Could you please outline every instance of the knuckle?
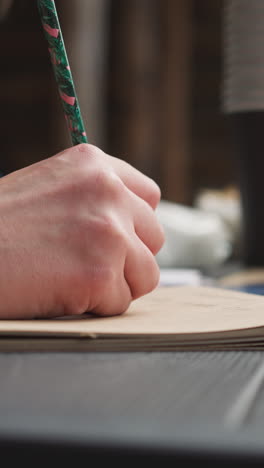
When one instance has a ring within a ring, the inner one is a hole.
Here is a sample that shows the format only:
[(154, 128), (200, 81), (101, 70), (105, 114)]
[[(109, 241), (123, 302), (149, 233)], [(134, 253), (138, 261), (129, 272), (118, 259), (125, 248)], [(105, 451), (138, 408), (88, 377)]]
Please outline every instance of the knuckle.
[(98, 147), (94, 145), (86, 143), (81, 143), (78, 145), (74, 146), (72, 150), (76, 153), (75, 154), (87, 161), (91, 160), (95, 160), (101, 162), (104, 160), (104, 152)]
[(84, 143), (80, 143), (82, 144), (77, 145), (62, 152), (55, 156), (56, 160), (63, 164), (64, 170), (69, 175), (71, 180), (73, 180), (77, 178), (81, 180), (86, 178), (91, 170), (95, 170), (98, 159), (97, 154), (100, 150), (96, 151), (96, 147)]
[(150, 205), (154, 208), (156, 208), (156, 207), (160, 201), (161, 197), (161, 191), (158, 185), (152, 180), (151, 181), (149, 192), (149, 201)]
[(95, 230), (97, 234), (103, 233), (101, 234), (105, 235), (114, 235), (116, 228), (115, 223), (112, 217), (108, 214), (103, 214), (98, 218), (94, 221), (94, 225), (93, 227)]
[[(90, 163), (95, 161), (98, 160), (98, 155), (100, 151), (99, 149), (92, 145), (84, 143), (81, 143), (81, 144), (74, 146), (72, 150), (71, 149), (71, 159), (73, 159), (73, 164), (75, 164), (77, 169), (80, 168), (78, 169), (84, 170), (84, 168), (89, 167), (90, 167)], [(73, 155), (74, 158), (72, 158)]]
[(114, 256), (118, 251), (120, 256), (126, 248), (127, 242), (125, 233), (120, 226), (116, 219), (110, 214), (104, 213), (94, 219), (89, 226), (89, 230), (92, 236), (96, 243), (105, 253), (105, 255), (109, 255)]
[(81, 154), (85, 153), (85, 155), (94, 155), (96, 152), (96, 147), (95, 147), (92, 145), (85, 143), (80, 143), (80, 144), (75, 146), (75, 150), (77, 153), (81, 153)]
[(159, 224), (154, 246), (153, 247), (153, 254), (156, 255), (160, 250), (164, 244), (165, 242), (165, 233), (164, 229), (161, 224)]
[(159, 282), (160, 276), (160, 271), (156, 261), (153, 255), (150, 252), (149, 257), (149, 261), (147, 262), (146, 275), (147, 280), (144, 284), (143, 293), (146, 294), (150, 292), (156, 288)]
[(147, 293), (148, 292), (150, 292), (153, 290), (158, 286), (160, 278), (160, 271), (155, 261), (154, 264), (155, 265), (152, 270), (152, 274), (150, 280)]
[(146, 258), (144, 258), (144, 267), (142, 267), (142, 272), (141, 279), (134, 286), (132, 291), (133, 299), (136, 299), (142, 296), (151, 292), (158, 286), (160, 277), (160, 273), (159, 268), (155, 259), (153, 255), (149, 252), (142, 256)]
[(98, 172), (96, 178), (96, 182), (97, 190), (102, 194), (108, 198), (115, 199), (115, 198), (119, 199), (121, 198), (124, 191), (125, 187), (123, 183), (119, 177), (112, 171), (107, 171), (101, 168)]

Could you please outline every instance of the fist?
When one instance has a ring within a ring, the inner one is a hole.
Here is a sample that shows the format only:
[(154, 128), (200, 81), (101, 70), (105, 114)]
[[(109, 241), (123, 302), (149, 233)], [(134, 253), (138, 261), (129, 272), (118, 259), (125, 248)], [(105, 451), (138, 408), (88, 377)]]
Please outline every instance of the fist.
[(159, 281), (159, 270), (155, 258), (164, 241), (164, 234), (155, 214), (155, 209), (160, 199), (160, 191), (156, 183), (123, 161), (105, 154), (94, 146), (82, 144), (33, 165), (12, 173), (0, 180), (0, 252), (1, 256), (0, 277), (0, 318), (20, 318), (47, 317), (80, 314), (88, 311), (101, 315), (121, 314), (127, 309), (131, 301), (153, 290)]

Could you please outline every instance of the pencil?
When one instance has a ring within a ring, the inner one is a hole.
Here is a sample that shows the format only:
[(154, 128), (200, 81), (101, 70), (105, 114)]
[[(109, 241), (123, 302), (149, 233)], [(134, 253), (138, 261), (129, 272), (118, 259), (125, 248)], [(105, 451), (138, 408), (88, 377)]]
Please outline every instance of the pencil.
[(73, 146), (82, 143), (86, 143), (88, 142), (86, 133), (74, 84), (73, 78), (68, 59), (56, 7), (54, 0), (37, 0), (38, 8), (45, 35), (48, 42), (51, 61), (60, 96), (72, 143)]

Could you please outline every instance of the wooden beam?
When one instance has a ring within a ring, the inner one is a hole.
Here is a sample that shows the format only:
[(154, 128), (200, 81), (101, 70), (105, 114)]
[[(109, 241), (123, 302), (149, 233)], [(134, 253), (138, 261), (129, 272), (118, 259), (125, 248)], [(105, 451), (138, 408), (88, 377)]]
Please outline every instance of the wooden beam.
[(160, 104), (159, 96), (160, 92), (160, 0), (114, 0), (112, 4), (112, 32), (111, 36), (109, 106), (109, 146), (112, 153), (125, 160), (144, 173), (157, 180), (159, 176), (159, 171), (157, 166), (161, 143), (159, 132)]
[(162, 169), (162, 187), (163, 197), (169, 200), (186, 204), (190, 203), (191, 190), (190, 189), (190, 122), (191, 118), (190, 105), (190, 96), (191, 44), (192, 31), (191, 18), (191, 12), (192, 0), (162, 0), (163, 12), (164, 40), (163, 49), (163, 104), (162, 113), (164, 117), (162, 130), (163, 140)]

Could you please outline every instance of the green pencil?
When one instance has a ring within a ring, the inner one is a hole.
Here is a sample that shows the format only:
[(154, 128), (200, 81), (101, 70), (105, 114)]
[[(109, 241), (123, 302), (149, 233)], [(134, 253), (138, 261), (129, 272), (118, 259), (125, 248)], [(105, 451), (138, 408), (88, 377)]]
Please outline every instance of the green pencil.
[(75, 145), (82, 143), (87, 143), (87, 139), (79, 104), (68, 59), (62, 33), (54, 0), (37, 0), (40, 15), (45, 35), (49, 45), (49, 49), (51, 60), (63, 107), (65, 116), (70, 133), (72, 144)]

